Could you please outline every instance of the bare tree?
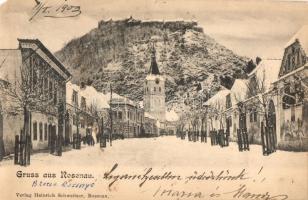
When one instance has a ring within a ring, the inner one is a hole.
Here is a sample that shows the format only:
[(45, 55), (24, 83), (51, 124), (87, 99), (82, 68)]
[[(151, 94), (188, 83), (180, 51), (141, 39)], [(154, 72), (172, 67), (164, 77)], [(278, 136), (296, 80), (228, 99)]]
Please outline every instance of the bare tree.
[[(14, 80), (9, 81), (3, 81), (0, 85), (0, 90), (1, 96), (5, 96), (7, 105), (5, 105), (4, 112), (8, 115), (23, 115), (23, 125), (22, 134), (20, 139), (30, 143), (31, 143), (30, 120), (31, 112), (35, 111), (43, 113), (47, 113), (45, 112), (56, 114), (59, 109), (64, 108), (63, 106), (64, 102), (58, 101), (58, 97), (56, 94), (58, 89), (58, 85), (54, 84), (54, 94), (49, 90), (47, 82), (46, 82), (50, 72), (50, 68), (46, 67), (40, 67), (36, 66), (31, 62), (31, 58), (33, 54), (35, 54), (36, 50), (32, 52), (28, 56), (24, 58), (20, 66), (17, 66), (14, 75)], [(6, 63), (6, 58), (1, 64), (0, 69)], [(29, 152), (29, 149), (25, 150)]]
[(218, 121), (219, 123), (219, 127), (220, 129), (224, 129), (225, 110), (225, 109), (222, 102), (223, 101), (216, 101), (214, 102), (209, 104), (207, 110), (207, 118), (209, 121), (210, 127), (212, 131), (214, 128), (214, 123), (213, 125), (214, 120)]
[(177, 128), (180, 132), (181, 133), (183, 132), (187, 121), (187, 114), (183, 112), (180, 116), (178, 121), (177, 122)]
[(104, 133), (104, 129), (108, 127), (109, 129), (110, 127), (110, 117), (108, 112), (107, 109), (101, 108), (96, 104), (98, 103), (92, 103), (91, 106), (91, 113), (94, 119), (98, 126), (98, 132), (101, 137)]

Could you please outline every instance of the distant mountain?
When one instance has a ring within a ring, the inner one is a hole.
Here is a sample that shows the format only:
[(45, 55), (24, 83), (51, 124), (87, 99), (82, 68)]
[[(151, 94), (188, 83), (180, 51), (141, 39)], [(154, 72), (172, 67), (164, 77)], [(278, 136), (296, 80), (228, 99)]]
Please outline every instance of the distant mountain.
[(150, 54), (150, 45), (155, 44), (158, 65), (160, 70), (166, 77), (166, 99), (168, 107), (176, 107), (183, 102), (192, 103), (192, 98), (202, 94), (198, 89), (203, 89), (203, 100), (206, 101), (208, 90), (212, 95), (221, 87), (231, 87), (235, 78), (245, 77), (245, 73), (243, 70), (247, 63), (248, 59), (235, 54), (230, 50), (219, 44), (213, 39), (204, 33), (202, 28), (198, 26), (197, 22), (175, 21), (142, 21), (129, 18), (122, 20), (114, 21), (112, 20), (99, 22), (98, 27), (81, 37), (72, 40), (63, 47), (60, 51), (56, 52), (56, 56), (67, 66), (73, 75), (73, 82), (77, 83), (84, 82), (95, 87), (98, 91), (106, 91), (110, 82), (115, 92), (127, 96), (132, 99), (141, 101), (143, 98), (143, 85), (144, 79), (149, 70), (151, 57)]

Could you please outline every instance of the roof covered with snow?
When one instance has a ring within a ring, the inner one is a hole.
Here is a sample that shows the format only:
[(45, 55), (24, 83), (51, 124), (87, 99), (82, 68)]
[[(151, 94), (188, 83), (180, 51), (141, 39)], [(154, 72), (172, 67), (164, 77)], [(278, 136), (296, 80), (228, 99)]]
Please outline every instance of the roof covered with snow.
[(204, 104), (213, 106), (220, 105), (225, 106), (226, 104), (226, 97), (229, 93), (230, 95), (230, 90), (226, 89), (224, 89), (219, 91), (216, 94), (208, 100), (208, 101)]
[(288, 42), (285, 47), (286, 48), (293, 44), (296, 40), (298, 40), (300, 44), (304, 51), (305, 51), (306, 55), (308, 55), (308, 25), (306, 25), (302, 26), (299, 30)]
[(238, 102), (243, 101), (245, 100), (247, 92), (247, 86), (248, 80), (246, 79), (235, 79), (234, 83), (230, 91), (231, 95), (231, 97), (232, 105), (236, 105)]
[(147, 112), (145, 112), (144, 115), (145, 118), (156, 119), (156, 118), (151, 115)]
[[(112, 102), (110, 103), (115, 104), (123, 104), (135, 106), (139, 106), (139, 103), (135, 102), (132, 100), (124, 96), (122, 96), (118, 94), (113, 92), (112, 95)], [(110, 100), (110, 96), (111, 98), (110, 92), (106, 94), (107, 99), (108, 103)]]
[(173, 110), (169, 110), (171, 111), (167, 111), (166, 114), (166, 120), (171, 122), (172, 121), (178, 121), (179, 117), (177, 113)]
[(72, 104), (73, 92), (74, 91), (76, 91), (78, 95), (78, 102), (80, 106), (81, 98), (82, 97), (86, 98), (86, 102), (87, 106), (91, 105), (95, 105), (100, 110), (105, 108), (109, 108), (109, 102), (110, 96), (108, 100), (108, 95), (106, 95), (102, 93), (97, 91), (94, 87), (90, 86), (87, 86), (83, 88), (79, 88), (81, 87), (77, 85), (70, 82), (69, 81), (66, 85), (66, 101), (68, 104)]
[[(66, 89), (66, 101), (67, 103), (72, 105), (73, 91), (76, 91), (78, 96), (78, 103), (80, 107), (81, 97), (82, 97), (86, 98), (86, 102), (87, 106), (94, 105), (99, 109), (109, 108), (109, 104), (111, 96), (110, 92), (109, 92), (105, 94), (101, 92), (99, 92), (92, 86), (86, 86), (83, 88), (79, 88), (81, 87), (77, 85), (70, 82), (67, 82)], [(112, 102), (113, 104), (122, 103), (129, 104), (135, 106), (139, 106), (139, 104), (133, 101), (126, 97), (120, 95), (114, 92), (112, 94)]]
[(282, 60), (280, 59), (264, 59), (266, 60), (262, 60), (257, 66), (249, 75), (250, 78), (252, 75), (256, 75), (256, 76), (259, 81), (263, 81), (264, 79), (264, 85), (267, 92), (271, 86), (271, 84), (275, 82), (278, 78), (279, 73), (281, 65)]

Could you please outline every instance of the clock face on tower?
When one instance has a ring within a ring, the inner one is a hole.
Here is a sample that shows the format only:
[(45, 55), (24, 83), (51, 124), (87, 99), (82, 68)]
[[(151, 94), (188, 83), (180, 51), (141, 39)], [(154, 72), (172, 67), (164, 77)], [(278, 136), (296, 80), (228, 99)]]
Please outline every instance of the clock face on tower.
[(156, 85), (157, 84), (159, 84), (159, 79), (157, 77), (155, 80)]

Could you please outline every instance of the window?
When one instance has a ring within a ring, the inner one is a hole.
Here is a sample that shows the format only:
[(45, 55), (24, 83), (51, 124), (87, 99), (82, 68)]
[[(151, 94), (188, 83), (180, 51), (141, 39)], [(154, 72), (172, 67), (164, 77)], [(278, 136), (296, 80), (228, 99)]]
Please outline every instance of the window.
[(51, 80), (49, 83), (49, 99), (52, 99), (53, 95), (53, 83)]
[(231, 103), (231, 97), (229, 93), (226, 97), (226, 107), (227, 109), (231, 107), (232, 106)]
[(285, 95), (282, 97), (283, 105), (283, 109), (287, 109), (291, 107), (290, 106), (295, 104), (296, 103), (295, 98), (295, 94), (292, 92), (291, 85), (292, 84), (288, 83), (284, 85), (284, 91)]
[(46, 122), (44, 125), (44, 140), (47, 141), (48, 135), (48, 130)]
[(42, 141), (43, 139), (43, 125), (40, 121), (39, 126), (39, 140)]
[(155, 80), (156, 85), (157, 84), (159, 84), (159, 79), (157, 77)]
[(290, 70), (291, 66), (291, 57), (290, 53), (287, 57), (287, 61), (286, 72), (288, 72)]
[(37, 122), (34, 122), (33, 125), (33, 140), (36, 141), (37, 139)]
[(43, 85), (44, 89), (44, 93), (45, 91), (45, 94), (48, 89), (48, 79), (46, 76), (44, 79), (44, 87)]
[(161, 87), (159, 87), (159, 92), (161, 92)]
[(118, 119), (122, 120), (122, 112), (118, 112)]
[(295, 58), (296, 57), (292, 56), (292, 60), (291, 69), (294, 68), (295, 64)]
[(74, 125), (78, 124), (76, 122), (76, 115), (73, 115), (73, 125)]
[(300, 59), (301, 55), (299, 49), (297, 52), (297, 65), (301, 65)]
[(73, 105), (78, 105), (78, 95), (77, 91), (73, 90), (72, 101)]
[(59, 100), (63, 99), (64, 95), (64, 91), (63, 87), (59, 87), (58, 94), (58, 99), (61, 99)]
[(33, 69), (33, 86), (36, 87), (37, 85), (38, 76), (37, 73), (36, 69)]
[(257, 110), (256, 109), (252, 109), (250, 112), (249, 118), (250, 116), (250, 122), (257, 122)]
[(85, 120), (83, 119), (80, 120), (81, 128), (85, 128)]
[(81, 110), (84, 110), (85, 112), (86, 108), (86, 101), (85, 97), (81, 97)]
[(255, 109), (253, 114), (254, 118), (254, 122), (257, 122), (257, 110)]
[(154, 92), (156, 92), (156, 87), (154, 87)]
[(55, 89), (54, 92), (54, 100), (53, 98), (54, 102), (54, 105), (57, 105), (57, 101), (58, 99), (57, 100), (58, 96), (57, 97), (58, 90)]
[(295, 106), (291, 106), (291, 121), (294, 122), (295, 122)]
[(258, 118), (258, 114), (257, 110), (254, 110), (253, 115), (253, 121), (256, 122), (257, 122)]

